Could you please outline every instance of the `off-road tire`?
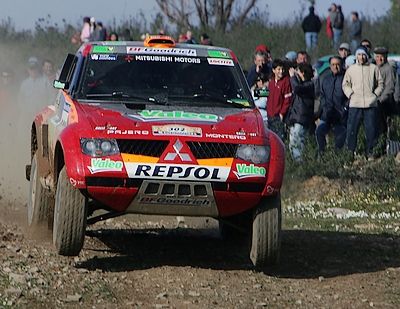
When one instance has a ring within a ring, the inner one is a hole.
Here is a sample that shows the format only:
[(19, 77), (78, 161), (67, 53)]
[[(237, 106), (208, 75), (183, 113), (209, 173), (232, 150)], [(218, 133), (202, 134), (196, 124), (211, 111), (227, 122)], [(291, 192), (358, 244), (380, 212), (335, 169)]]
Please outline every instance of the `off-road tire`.
[(87, 200), (78, 189), (74, 188), (70, 183), (64, 166), (59, 175), (57, 185), (55, 201), (53, 233), (53, 243), (55, 246), (58, 254), (66, 256), (75, 256), (79, 254), (83, 246), (87, 220)]
[(253, 221), (250, 254), (250, 258), (253, 264), (256, 268), (260, 268), (271, 265), (276, 264), (279, 260), (281, 237), (281, 198), (279, 193), (276, 196), (266, 197), (261, 200), (258, 206), (255, 210)]
[(30, 179), (29, 192), (27, 218), (28, 216), (28, 226), (34, 228), (43, 225), (47, 222), (48, 215), (48, 211), (51, 206), (51, 200), (50, 192), (43, 187), (40, 181), (38, 169), (37, 151), (33, 157), (31, 162)]

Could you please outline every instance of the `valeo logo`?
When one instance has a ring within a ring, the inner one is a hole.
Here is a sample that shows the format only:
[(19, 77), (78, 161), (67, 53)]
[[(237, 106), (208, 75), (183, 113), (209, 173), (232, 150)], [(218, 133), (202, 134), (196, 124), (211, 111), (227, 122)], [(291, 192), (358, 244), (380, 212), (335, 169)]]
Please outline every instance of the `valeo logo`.
[(121, 161), (114, 161), (108, 158), (107, 159), (97, 158), (92, 158), (91, 160), (91, 164), (92, 165), (88, 166), (89, 171), (93, 174), (101, 172), (122, 171), (123, 166), (123, 162)]
[(93, 46), (92, 51), (92, 53), (109, 53), (114, 51), (114, 46)]
[[(195, 121), (214, 122), (218, 122), (218, 116), (214, 114), (199, 113), (180, 111), (173, 111), (151, 110), (143, 110), (138, 113), (141, 119), (146, 120), (164, 120), (168, 119), (173, 120), (191, 120)], [(133, 117), (136, 115), (132, 115)]]
[(239, 179), (254, 177), (266, 177), (266, 170), (264, 167), (260, 167), (256, 166), (253, 164), (248, 165), (246, 164), (236, 164), (236, 170), (238, 171), (234, 171), (234, 173), (237, 177)]
[(229, 53), (225, 51), (213, 50), (208, 50), (208, 55), (209, 57), (218, 58), (226, 58), (230, 59), (231, 57)]

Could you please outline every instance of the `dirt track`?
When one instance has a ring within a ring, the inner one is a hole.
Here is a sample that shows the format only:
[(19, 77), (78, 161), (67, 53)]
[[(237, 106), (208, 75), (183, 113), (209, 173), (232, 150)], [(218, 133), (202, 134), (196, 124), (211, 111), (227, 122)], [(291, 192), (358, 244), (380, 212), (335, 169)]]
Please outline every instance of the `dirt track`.
[(283, 236), (281, 264), (276, 267), (258, 272), (254, 271), (248, 258), (246, 244), (221, 241), (214, 220), (186, 219), (186, 226), (177, 228), (175, 218), (132, 216), (118, 218), (94, 224), (88, 230), (83, 251), (78, 258), (59, 257), (54, 252), (49, 234), (27, 232), (23, 206), (6, 214), (0, 225), (0, 307), (43, 308), (63, 307), (74, 308), (269, 308), (301, 307), (308, 308), (364, 308), (368, 307), (395, 308), (400, 307), (400, 238), (392, 236), (325, 232), (285, 229)]

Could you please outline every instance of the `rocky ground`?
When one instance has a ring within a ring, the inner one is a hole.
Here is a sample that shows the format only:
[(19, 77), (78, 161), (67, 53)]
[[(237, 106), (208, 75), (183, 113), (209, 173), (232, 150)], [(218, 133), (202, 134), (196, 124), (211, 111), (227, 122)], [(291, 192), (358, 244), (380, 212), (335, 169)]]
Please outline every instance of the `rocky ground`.
[(46, 231), (33, 231), (26, 228), (24, 206), (17, 207), (4, 205), (0, 229), (0, 308), (266, 308), (400, 308), (400, 237), (395, 233), (346, 232), (301, 228), (290, 212), (284, 222), (281, 262), (278, 266), (260, 271), (253, 270), (247, 255), (247, 244), (239, 242), (225, 242), (220, 237), (214, 220), (186, 218), (178, 227), (175, 217), (126, 216), (97, 223), (88, 228), (84, 248), (79, 257), (71, 258), (57, 256), (51, 244), (51, 235)]

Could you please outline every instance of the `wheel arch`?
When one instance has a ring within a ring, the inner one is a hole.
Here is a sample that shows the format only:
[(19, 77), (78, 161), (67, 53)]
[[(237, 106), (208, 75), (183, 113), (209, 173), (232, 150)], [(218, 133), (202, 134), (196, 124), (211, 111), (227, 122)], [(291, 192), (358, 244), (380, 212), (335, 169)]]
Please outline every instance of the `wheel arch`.
[(64, 155), (64, 151), (62, 146), (60, 142), (58, 141), (56, 144), (54, 154), (54, 173), (53, 177), (55, 185), (56, 186), (58, 178), (58, 176), (65, 164)]

